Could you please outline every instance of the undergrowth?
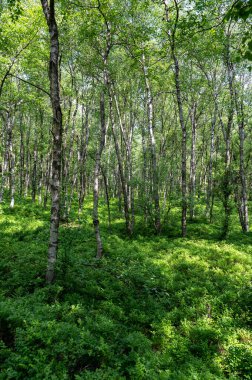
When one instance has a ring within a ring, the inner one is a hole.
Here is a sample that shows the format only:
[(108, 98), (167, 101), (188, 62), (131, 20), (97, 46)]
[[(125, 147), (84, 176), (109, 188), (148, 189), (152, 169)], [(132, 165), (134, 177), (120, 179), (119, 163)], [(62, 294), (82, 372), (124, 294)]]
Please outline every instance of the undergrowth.
[(16, 205), (14, 211), (3, 205), (0, 216), (0, 289), (0, 351), (1, 369), (0, 380), (38, 379), (113, 380), (127, 379), (166, 380), (251, 379), (252, 368), (251, 333), (251, 234), (241, 234), (236, 215), (232, 220), (232, 229), (227, 240), (219, 241), (221, 211), (216, 210), (214, 223), (210, 225), (200, 217), (188, 226), (188, 239), (179, 238), (179, 210), (173, 210), (167, 217), (166, 226), (159, 236), (154, 236), (148, 226), (141, 225), (141, 218), (136, 218), (136, 231), (131, 240), (124, 235), (124, 223), (117, 211), (116, 202), (112, 202), (112, 226), (108, 227), (106, 219), (106, 206), (101, 204), (101, 229), (104, 246), (104, 258), (99, 261), (95, 260), (95, 241), (92, 226), (91, 214), (92, 202), (87, 202), (81, 218), (76, 221), (73, 215), (68, 224), (63, 224), (60, 229), (60, 247), (58, 255), (56, 282), (51, 286), (45, 286), (44, 278), (46, 266), (49, 222), (49, 213), (27, 201)]

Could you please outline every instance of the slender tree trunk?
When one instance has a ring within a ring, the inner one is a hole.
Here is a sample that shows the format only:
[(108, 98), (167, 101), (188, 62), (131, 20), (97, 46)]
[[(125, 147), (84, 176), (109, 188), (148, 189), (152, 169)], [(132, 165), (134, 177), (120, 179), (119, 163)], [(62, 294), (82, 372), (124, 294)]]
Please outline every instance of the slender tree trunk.
[[(214, 201), (215, 199), (215, 191), (214, 191), (216, 184), (215, 180), (213, 178), (212, 185), (212, 192), (210, 202), (209, 221), (211, 224), (213, 221)], [(219, 140), (220, 140), (216, 132), (215, 147), (215, 156), (213, 162), (213, 172), (216, 172), (218, 159), (220, 153), (219, 152), (220, 145)]]
[(190, 168), (190, 220), (193, 220), (195, 215), (195, 206), (194, 208), (195, 202), (196, 182), (196, 133), (197, 125), (196, 114), (196, 110), (197, 108), (196, 103), (194, 103), (192, 109), (191, 119), (192, 129), (191, 153)]
[(41, 0), (43, 11), (48, 25), (50, 36), (50, 56), (49, 69), (50, 91), (53, 115), (53, 126), (52, 130), (53, 138), (52, 167), (52, 174), (51, 191), (52, 201), (51, 212), (50, 233), (48, 255), (48, 265), (46, 275), (46, 279), (47, 283), (51, 283), (53, 281), (55, 274), (55, 268), (58, 246), (58, 236), (60, 212), (60, 184), (62, 145), (62, 114), (60, 102), (59, 73), (59, 44), (57, 23), (55, 17), (54, 0), (50, 0), (50, 8), (47, 0)]
[(89, 127), (88, 123), (89, 119), (89, 110), (88, 106), (86, 107), (85, 114), (85, 121), (84, 118), (84, 105), (82, 105), (82, 124), (80, 141), (79, 158), (78, 156), (79, 162), (79, 189), (78, 210), (78, 214), (80, 218), (80, 216), (83, 206), (86, 189), (86, 163), (87, 151), (89, 140)]
[(133, 119), (133, 103), (132, 96), (131, 94), (130, 107), (130, 131), (128, 155), (129, 163), (129, 177), (130, 199), (131, 219), (131, 223), (132, 231), (134, 230), (135, 222), (135, 197), (134, 192), (135, 194), (135, 188), (133, 180), (133, 162), (134, 158), (132, 158), (133, 135), (134, 131), (135, 121), (135, 116)]
[(170, 42), (171, 49), (171, 53), (174, 65), (174, 75), (176, 91), (176, 96), (179, 114), (179, 120), (182, 133), (181, 154), (181, 187), (182, 209), (181, 225), (182, 231), (182, 237), (186, 237), (187, 229), (187, 173), (186, 169), (187, 151), (187, 137), (186, 124), (184, 118), (183, 105), (181, 95), (180, 72), (180, 67), (178, 59), (176, 55), (175, 43), (175, 39), (177, 24), (179, 17), (179, 8), (177, 0), (174, 0), (175, 9), (176, 13), (176, 22), (173, 30), (170, 29), (170, 22), (169, 15), (168, 0), (164, 0), (165, 13), (165, 17), (167, 24), (167, 35)]
[(24, 171), (25, 155), (24, 140), (23, 121), (22, 115), (20, 115), (19, 125), (20, 135), (20, 144), (19, 153), (20, 157), (19, 176), (19, 194), (22, 198), (23, 195), (24, 179)]
[(234, 78), (233, 65), (230, 58), (230, 35), (226, 38), (228, 38), (226, 50), (226, 61), (228, 81), (229, 87), (230, 101), (228, 113), (228, 117), (226, 129), (224, 126), (222, 120), (221, 120), (224, 139), (225, 141), (225, 169), (223, 181), (223, 203), (225, 216), (224, 217), (223, 229), (221, 237), (222, 239), (226, 238), (229, 231), (229, 221), (231, 213), (231, 204), (230, 197), (232, 192), (231, 169), (231, 131), (233, 123), (234, 109), (235, 106), (234, 101), (234, 91), (233, 86)]
[[(130, 121), (129, 132), (127, 131), (126, 124), (126, 114), (124, 113), (123, 121), (122, 119), (120, 110), (119, 105), (115, 91), (113, 86), (113, 97), (118, 117), (121, 134), (121, 152), (123, 152), (124, 145), (126, 149), (126, 159), (124, 165), (124, 174), (126, 185), (126, 189), (128, 201), (128, 206), (130, 214), (131, 231), (133, 232), (134, 226), (134, 193), (133, 195), (134, 190), (131, 182), (132, 174), (132, 145), (134, 125), (132, 115), (132, 102), (130, 102)], [(124, 104), (126, 108), (126, 101), (124, 98)]]
[(5, 145), (3, 161), (2, 166), (2, 176), (1, 181), (0, 198), (0, 202), (1, 204), (4, 200), (4, 194), (7, 180), (8, 176), (9, 160), (10, 137), (11, 131), (10, 133), (11, 126), (10, 113), (11, 112), (7, 111), (6, 119), (4, 119), (5, 129), (4, 133), (3, 131), (3, 137), (5, 134)]
[(105, 108), (104, 93), (102, 92), (100, 100), (100, 107), (101, 129), (99, 146), (96, 153), (95, 165), (94, 174), (93, 200), (93, 223), (95, 234), (97, 246), (97, 251), (96, 258), (99, 259), (102, 257), (103, 250), (102, 243), (99, 226), (99, 213), (98, 209), (99, 197), (99, 183), (100, 165), (101, 157), (105, 144), (106, 129), (105, 118)]
[(13, 119), (11, 116), (11, 112), (9, 109), (6, 113), (5, 126), (6, 124), (5, 131), (5, 147), (2, 168), (2, 173), (0, 193), (0, 204), (4, 199), (4, 193), (6, 186), (7, 180), (9, 187), (11, 202), (10, 200), (10, 207), (13, 208), (14, 206), (15, 182), (15, 156), (13, 150)]
[(78, 165), (76, 160), (75, 162), (75, 166), (74, 164), (72, 176), (70, 183), (70, 194), (68, 194), (68, 200), (66, 213), (67, 217), (66, 221), (67, 220), (68, 220), (71, 210), (74, 196), (74, 192), (77, 190), (78, 186), (77, 187), (78, 180), (77, 182), (78, 176)]
[(43, 165), (44, 167), (43, 163), (44, 159), (42, 154), (41, 153), (40, 158), (39, 172), (38, 181), (38, 201), (40, 205), (42, 202), (42, 189), (44, 176)]
[(249, 230), (248, 204), (247, 199), (247, 184), (245, 172), (244, 159), (244, 143), (245, 139), (244, 124), (243, 99), (240, 105), (238, 103), (238, 98), (237, 93), (238, 92), (234, 91), (235, 102), (238, 121), (239, 131), (239, 154), (240, 162), (239, 169), (241, 188), (241, 202), (240, 215), (241, 225), (243, 232), (248, 232)]
[(10, 193), (10, 199), (11, 197), (10, 204), (10, 208), (14, 208), (15, 200), (15, 156), (13, 148), (13, 138), (12, 133), (13, 131), (14, 117), (10, 119), (9, 138), (9, 173)]
[(30, 160), (31, 162), (30, 155), (30, 148), (29, 150), (30, 141), (31, 127), (32, 121), (30, 116), (29, 120), (29, 124), (28, 129), (26, 135), (26, 143), (25, 162), (25, 183), (24, 196), (27, 197), (28, 195), (30, 183), (30, 168), (29, 170), (30, 164)]
[(226, 134), (226, 143), (225, 164), (225, 169), (223, 181), (222, 187), (223, 185), (223, 203), (225, 216), (224, 217), (223, 229), (221, 238), (225, 239), (227, 236), (229, 229), (229, 221), (231, 213), (230, 197), (231, 193), (231, 185), (230, 180), (231, 172), (230, 163), (231, 165), (230, 146), (231, 143), (230, 138), (230, 134)]
[(125, 215), (125, 209), (123, 212), (122, 205), (122, 189), (120, 173), (119, 164), (118, 166), (118, 170), (115, 176), (116, 181), (115, 182), (115, 193), (117, 194), (118, 200), (118, 211), (120, 215), (124, 213), (124, 217)]
[(50, 183), (52, 168), (52, 154), (50, 153), (48, 153), (48, 155), (46, 159), (46, 170), (44, 178), (44, 189), (45, 187), (44, 194), (43, 207), (45, 208), (47, 207), (48, 195), (50, 189)]
[(114, 141), (116, 154), (118, 162), (120, 179), (121, 183), (121, 187), (123, 195), (124, 213), (126, 225), (126, 229), (128, 234), (131, 235), (132, 233), (130, 218), (130, 215), (128, 203), (127, 190), (126, 184), (123, 167), (123, 164), (121, 156), (120, 149), (117, 138), (115, 128), (115, 123), (113, 109), (113, 101), (111, 93), (109, 89), (108, 88), (109, 98), (109, 105), (111, 124), (112, 133)]
[(37, 185), (37, 170), (38, 152), (38, 144), (37, 131), (36, 133), (34, 145), (33, 160), (32, 181), (32, 200), (34, 203), (36, 199)]
[(245, 172), (244, 167), (244, 139), (245, 141), (244, 134), (244, 126), (242, 122), (239, 126), (239, 130), (240, 146), (239, 148), (240, 152), (240, 175), (242, 191), (242, 201), (243, 221), (243, 231), (245, 232), (249, 232), (249, 221), (248, 212), (247, 191), (247, 184)]
[[(72, 135), (70, 131), (70, 142), (68, 142), (68, 135), (70, 130), (71, 120), (72, 105), (73, 105), (72, 99), (69, 99), (68, 102), (64, 102), (66, 109), (68, 105), (68, 108), (67, 117), (64, 130), (64, 134), (65, 138), (62, 142), (62, 149), (64, 153), (62, 156), (61, 171), (62, 169), (61, 177), (62, 175), (61, 186), (61, 197), (62, 201), (61, 208), (61, 214), (62, 220), (65, 220), (67, 214), (66, 207), (67, 209), (68, 191), (69, 168), (70, 164), (69, 153), (71, 149), (72, 139)], [(72, 86), (71, 90), (73, 90), (73, 79), (72, 82)]]
[(186, 169), (187, 151), (187, 134), (186, 127), (184, 119), (183, 108), (181, 96), (180, 76), (180, 72), (179, 63), (177, 58), (175, 54), (174, 48), (173, 46), (172, 52), (175, 69), (175, 76), (176, 94), (179, 113), (179, 117), (182, 134), (182, 144), (181, 148), (182, 154), (181, 170), (182, 192), (182, 217), (181, 221), (182, 227), (182, 237), (186, 237), (187, 227), (187, 221), (186, 217), (187, 211), (187, 183), (186, 185), (187, 177)]
[(148, 199), (147, 188), (147, 150), (146, 145), (144, 123), (143, 124), (141, 129), (142, 143), (143, 165), (142, 172), (142, 181), (140, 197), (143, 201), (144, 216), (144, 220), (146, 226), (147, 224), (148, 211), (147, 206)]
[(111, 219), (110, 202), (109, 191), (108, 180), (104, 169), (101, 167), (102, 174), (104, 183), (105, 191), (106, 202), (107, 206), (108, 216), (108, 225), (109, 231), (111, 228)]
[(217, 108), (215, 104), (214, 108), (214, 112), (212, 121), (211, 126), (210, 150), (209, 162), (208, 177), (207, 190), (206, 207), (205, 214), (208, 219), (210, 215), (211, 201), (213, 190), (213, 158), (215, 146), (214, 139), (215, 141), (215, 130), (217, 115)]
[(118, 162), (121, 185), (123, 195), (124, 209), (124, 213), (126, 225), (126, 232), (131, 236), (132, 232), (130, 216), (127, 193), (127, 186), (124, 173), (123, 163), (121, 155), (120, 148), (117, 137), (116, 133), (115, 124), (115, 119), (113, 107), (113, 92), (111, 80), (109, 76), (108, 67), (107, 68), (109, 54), (112, 46), (111, 35), (111, 31), (110, 24), (103, 12), (102, 13), (100, 2), (98, 8), (101, 14), (104, 19), (104, 23), (106, 28), (106, 47), (105, 51), (103, 55), (104, 73), (104, 85), (107, 89), (109, 101), (109, 112), (111, 123), (111, 127), (115, 148), (117, 158)]
[(75, 108), (73, 113), (72, 124), (70, 139), (69, 145), (68, 154), (65, 153), (64, 162), (64, 166), (63, 170), (64, 176), (64, 186), (63, 203), (62, 207), (64, 211), (63, 214), (63, 220), (68, 220), (69, 212), (71, 208), (71, 204), (72, 200), (71, 201), (73, 187), (71, 186), (69, 195), (69, 186), (71, 170), (71, 164), (73, 164), (73, 173), (74, 171), (73, 177), (75, 174), (75, 170), (76, 165), (73, 159), (74, 155), (74, 144), (76, 136), (76, 131), (75, 124), (78, 107), (78, 99), (76, 96), (76, 103)]
[[(133, 185), (130, 185), (130, 201), (131, 219), (131, 227), (132, 231), (134, 230), (135, 222), (135, 203), (134, 190), (135, 192)], [(132, 181), (132, 176), (133, 178), (132, 171), (132, 162), (130, 159), (129, 166), (129, 170), (130, 181)]]
[(155, 211), (154, 216), (154, 223), (156, 232), (159, 233), (161, 229), (160, 214), (159, 189), (158, 170), (157, 166), (156, 149), (156, 143), (154, 133), (153, 105), (151, 90), (149, 82), (148, 73), (148, 69), (145, 63), (145, 58), (143, 54), (143, 67), (145, 82), (147, 97), (148, 124), (150, 140), (151, 161), (152, 165), (152, 179), (154, 207)]

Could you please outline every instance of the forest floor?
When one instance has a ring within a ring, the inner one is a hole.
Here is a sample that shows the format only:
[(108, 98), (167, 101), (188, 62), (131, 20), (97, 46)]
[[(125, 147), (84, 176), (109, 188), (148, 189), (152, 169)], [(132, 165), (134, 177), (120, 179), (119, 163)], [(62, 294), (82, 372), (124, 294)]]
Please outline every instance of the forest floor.
[(124, 236), (124, 222), (118, 216), (116, 203), (112, 203), (112, 225), (109, 231), (106, 220), (106, 207), (102, 203), (101, 229), (104, 245), (104, 258), (99, 261), (95, 260), (95, 241), (92, 225), (92, 201), (86, 204), (81, 220), (62, 225), (60, 229), (60, 247), (58, 257), (56, 282), (50, 286), (45, 286), (45, 270), (46, 266), (49, 222), (49, 212), (28, 201), (16, 205), (12, 211), (5, 204), (0, 210), (0, 338), (1, 380), (38, 379), (42, 380), (87, 379), (107, 380), (134, 379), (152, 380), (227, 379), (252, 379), (251, 295), (252, 233), (245, 234), (241, 232), (236, 214), (232, 216), (232, 228), (227, 240), (220, 242), (220, 213), (216, 209), (213, 225), (199, 218), (188, 226), (188, 239), (179, 238), (179, 209), (172, 210), (167, 218), (167, 228), (157, 237), (142, 225), (137, 217), (135, 235), (130, 239)]

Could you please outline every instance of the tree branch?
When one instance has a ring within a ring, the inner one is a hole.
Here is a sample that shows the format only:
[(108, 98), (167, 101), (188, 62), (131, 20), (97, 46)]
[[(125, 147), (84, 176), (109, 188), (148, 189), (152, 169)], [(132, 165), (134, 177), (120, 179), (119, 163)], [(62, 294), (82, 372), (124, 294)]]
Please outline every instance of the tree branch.
[(1, 81), (0, 88), (0, 98), (2, 93), (2, 92), (5, 81), (10, 73), (11, 70), (15, 63), (17, 59), (20, 55), (32, 42), (38, 31), (38, 29), (36, 32), (28, 42), (23, 46), (20, 49), (11, 60), (11, 62), (4, 76)]
[(50, 97), (51, 97), (49, 92), (44, 89), (38, 85), (37, 85), (15, 75), (10, 73), (8, 73), (7, 76), (9, 76), (13, 77), (17, 79), (34, 87), (38, 89), (49, 96)]

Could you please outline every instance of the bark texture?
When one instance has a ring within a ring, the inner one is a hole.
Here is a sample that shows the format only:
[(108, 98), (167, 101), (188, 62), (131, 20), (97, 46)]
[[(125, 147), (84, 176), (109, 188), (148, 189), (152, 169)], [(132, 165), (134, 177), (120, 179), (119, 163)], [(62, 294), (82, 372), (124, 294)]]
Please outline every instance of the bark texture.
[(62, 114), (60, 102), (59, 71), (59, 46), (58, 29), (55, 14), (54, 0), (50, 0), (50, 7), (47, 0), (41, 0), (43, 10), (49, 30), (50, 36), (50, 57), (49, 68), (50, 92), (53, 115), (53, 125), (52, 129), (53, 139), (52, 166), (51, 191), (52, 202), (51, 211), (50, 233), (48, 255), (48, 265), (46, 275), (46, 279), (47, 283), (51, 283), (53, 281), (55, 274), (55, 268), (58, 246), (58, 236), (60, 212), (60, 185), (61, 163), (62, 137)]

